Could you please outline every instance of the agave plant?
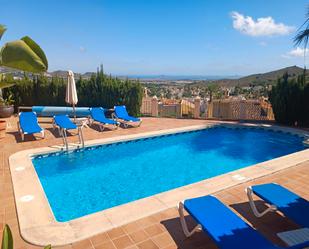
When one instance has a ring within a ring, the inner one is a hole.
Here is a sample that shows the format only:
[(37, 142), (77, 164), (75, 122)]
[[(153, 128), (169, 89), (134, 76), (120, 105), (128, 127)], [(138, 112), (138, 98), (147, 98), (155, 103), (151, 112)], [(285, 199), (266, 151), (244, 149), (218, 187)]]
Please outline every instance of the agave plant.
[[(13, 249), (13, 240), (12, 233), (9, 226), (6, 224), (3, 231), (3, 235), (2, 240), (1, 249)], [(51, 245), (47, 245), (49, 246), (44, 247), (44, 249), (51, 249)]]
[[(0, 66), (2, 66), (19, 70), (26, 71), (34, 73), (39, 73), (47, 71), (48, 67), (48, 62), (45, 54), (38, 44), (29, 37), (25, 36), (18, 40), (5, 43), (1, 49), (0, 47)], [(2, 79), (0, 83), (0, 89), (11, 86), (12, 84), (7, 83)], [(0, 24), (0, 40), (7, 29), (5, 26)]]

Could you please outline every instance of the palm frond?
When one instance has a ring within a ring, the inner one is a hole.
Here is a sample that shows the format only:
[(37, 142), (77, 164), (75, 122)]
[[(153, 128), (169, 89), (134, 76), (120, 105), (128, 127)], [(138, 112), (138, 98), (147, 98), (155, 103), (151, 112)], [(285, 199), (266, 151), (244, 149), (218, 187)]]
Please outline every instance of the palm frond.
[[(293, 42), (294, 40), (294, 45), (297, 46), (303, 44), (304, 44), (304, 48), (306, 49), (308, 44), (309, 38), (309, 5), (307, 8), (306, 19), (304, 23), (299, 27), (297, 35), (294, 37)], [(302, 28), (305, 26), (305, 27), (303, 30)]]
[(5, 26), (1, 24), (0, 25), (0, 41), (2, 37), (6, 30), (7, 30)]
[(306, 48), (308, 44), (309, 36), (309, 28), (305, 28), (307, 29), (301, 31), (295, 36), (294, 41), (295, 46), (297, 46), (301, 44), (304, 44), (305, 49)]

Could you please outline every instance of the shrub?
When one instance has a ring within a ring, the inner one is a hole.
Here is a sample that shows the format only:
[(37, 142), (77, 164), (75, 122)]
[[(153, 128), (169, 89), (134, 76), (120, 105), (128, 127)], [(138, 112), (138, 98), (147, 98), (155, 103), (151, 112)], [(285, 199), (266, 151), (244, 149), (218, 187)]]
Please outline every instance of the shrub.
[(273, 109), (275, 120), (279, 123), (290, 125), (294, 125), (296, 121), (300, 125), (309, 125), (309, 85), (306, 81), (305, 73), (296, 79), (289, 79), (287, 72), (283, 77), (278, 79), (277, 84), (272, 89), (269, 94), (269, 98)]
[[(78, 106), (87, 106), (91, 107), (100, 106), (106, 108), (111, 108), (115, 105), (126, 105), (131, 115), (139, 115), (143, 91), (140, 83), (129, 79), (123, 80), (113, 77), (105, 75), (102, 70), (95, 74), (89, 79), (78, 79), (76, 82), (76, 86), (78, 94)], [(26, 77), (11, 88), (5, 89), (4, 96), (7, 96), (12, 93), (16, 106), (31, 106), (35, 105), (54, 106), (66, 106), (65, 100), (66, 84), (66, 79), (56, 77), (50, 78), (43, 76), (37, 76), (31, 79)]]

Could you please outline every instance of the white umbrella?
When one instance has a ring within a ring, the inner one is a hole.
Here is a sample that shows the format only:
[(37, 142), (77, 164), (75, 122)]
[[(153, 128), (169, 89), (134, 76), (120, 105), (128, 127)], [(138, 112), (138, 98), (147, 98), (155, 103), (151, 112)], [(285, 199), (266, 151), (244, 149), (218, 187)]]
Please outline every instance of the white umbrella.
[(66, 90), (66, 97), (65, 99), (66, 103), (71, 104), (73, 107), (74, 116), (74, 120), (76, 119), (75, 106), (77, 104), (78, 100), (77, 94), (75, 81), (74, 77), (74, 73), (70, 70), (68, 72), (68, 80)]

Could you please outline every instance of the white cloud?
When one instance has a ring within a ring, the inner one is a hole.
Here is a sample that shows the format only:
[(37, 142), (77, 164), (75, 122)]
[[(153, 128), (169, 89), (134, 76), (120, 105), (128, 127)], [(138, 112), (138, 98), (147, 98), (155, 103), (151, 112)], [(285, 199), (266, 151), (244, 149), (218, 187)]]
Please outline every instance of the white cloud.
[(289, 34), (295, 30), (295, 27), (291, 26), (288, 26), (282, 23), (276, 23), (274, 19), (271, 17), (262, 17), (255, 20), (251, 17), (249, 16), (245, 16), (235, 11), (231, 13), (231, 15), (233, 19), (233, 27), (237, 30), (244, 34), (251, 36), (266, 36), (281, 35), (285, 35)]
[(308, 55), (309, 50), (307, 47), (306, 50), (303, 48), (298, 47), (294, 49), (293, 49), (290, 51), (282, 55), (283, 58), (301, 57), (305, 56), (304, 55), (304, 54)]
[(82, 52), (82, 53), (86, 51), (86, 48), (82, 46), (79, 47), (80, 52)]

